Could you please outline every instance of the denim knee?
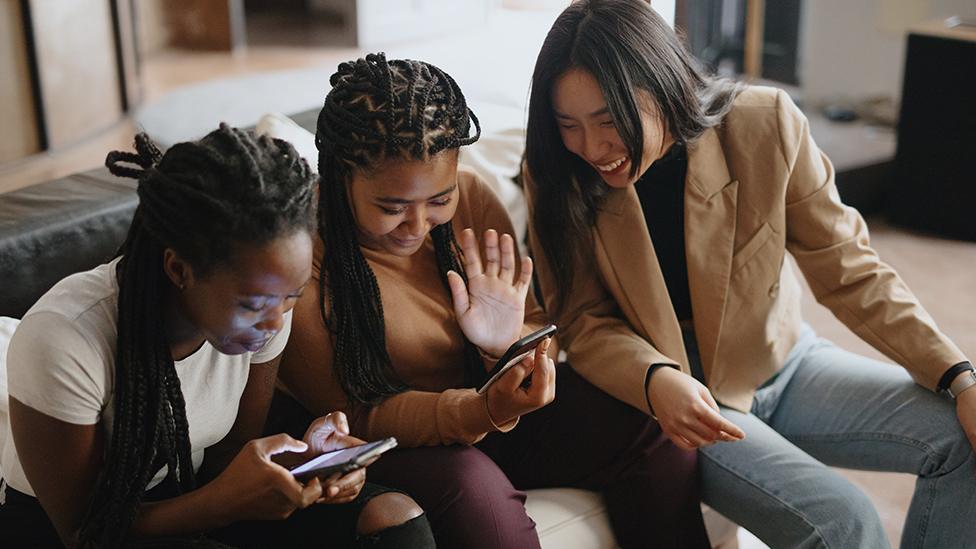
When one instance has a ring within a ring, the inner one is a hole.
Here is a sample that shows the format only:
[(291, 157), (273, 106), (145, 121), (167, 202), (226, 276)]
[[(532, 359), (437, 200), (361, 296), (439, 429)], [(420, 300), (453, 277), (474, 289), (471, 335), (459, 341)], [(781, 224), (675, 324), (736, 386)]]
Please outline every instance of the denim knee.
[(823, 494), (820, 505), (800, 513), (806, 525), (807, 535), (798, 547), (835, 548), (857, 547), (862, 549), (879, 548), (888, 548), (889, 544), (876, 508), (867, 496), (853, 485), (844, 482), (844, 486), (833, 486), (829, 493)]
[(925, 478), (940, 477), (951, 473), (966, 465), (974, 460), (974, 449), (958, 422), (953, 422), (947, 425), (952, 427), (948, 432), (938, 437), (934, 443), (925, 447), (926, 458), (919, 471), (918, 476)]

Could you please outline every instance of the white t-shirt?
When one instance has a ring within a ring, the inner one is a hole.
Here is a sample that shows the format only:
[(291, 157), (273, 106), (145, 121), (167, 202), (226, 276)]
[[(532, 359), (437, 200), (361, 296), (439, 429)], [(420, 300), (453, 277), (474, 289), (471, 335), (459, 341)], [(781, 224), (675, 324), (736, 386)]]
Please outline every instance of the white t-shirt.
[[(107, 441), (111, 440), (114, 409), (113, 396), (117, 334), (117, 311), (118, 289), (116, 274), (117, 259), (94, 269), (67, 277), (52, 288), (25, 314), (10, 342), (7, 358), (8, 395), (40, 412), (71, 424), (89, 425), (101, 422)], [(185, 402), (194, 471), (198, 470), (203, 460), (205, 449), (221, 440), (230, 430), (236, 419), (240, 398), (247, 382), (250, 365), (270, 361), (281, 353), (291, 332), (291, 312), (285, 315), (284, 327), (259, 352), (234, 355), (222, 354), (206, 342), (191, 355), (175, 363)], [(11, 487), (26, 494), (34, 494), (19, 462), (10, 432), (0, 462), (4, 478)], [(146, 488), (151, 488), (165, 478), (167, 467), (162, 467)]]

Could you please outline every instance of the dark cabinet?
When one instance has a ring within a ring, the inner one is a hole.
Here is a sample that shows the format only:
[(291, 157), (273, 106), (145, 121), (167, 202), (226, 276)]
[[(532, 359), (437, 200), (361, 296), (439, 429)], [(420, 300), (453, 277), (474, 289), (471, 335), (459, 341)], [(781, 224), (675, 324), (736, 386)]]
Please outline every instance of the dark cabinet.
[(902, 103), (899, 124), (894, 181), (888, 197), (888, 211), (893, 222), (953, 238), (976, 240), (976, 27), (969, 30), (941, 29), (934, 27), (909, 34), (903, 85)]

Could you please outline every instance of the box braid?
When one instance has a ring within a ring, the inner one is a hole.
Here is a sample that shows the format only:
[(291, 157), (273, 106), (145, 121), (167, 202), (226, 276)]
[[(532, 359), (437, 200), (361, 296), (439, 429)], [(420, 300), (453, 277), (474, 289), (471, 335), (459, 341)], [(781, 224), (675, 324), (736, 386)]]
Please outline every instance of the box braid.
[[(387, 161), (425, 161), (442, 152), (473, 143), (480, 137), (480, 125), (454, 80), (445, 72), (427, 63), (409, 60), (388, 60), (380, 53), (342, 64), (329, 80), (333, 87), (326, 99), (317, 122), (316, 145), (319, 151), (320, 195), (319, 230), (325, 249), (320, 280), (320, 305), (325, 323), (335, 335), (335, 370), (338, 380), (353, 403), (371, 405), (386, 397), (408, 389), (393, 372), (386, 346), (383, 308), (378, 283), (358, 244), (356, 225), (347, 197), (347, 186), (355, 170), (367, 172)], [(451, 222), (434, 227), (431, 232), (441, 279), (447, 287), (447, 272), (452, 270), (465, 277), (461, 253)], [(473, 387), (486, 375), (477, 348), (465, 341), (465, 383)], [(469, 136), (471, 120), (475, 126), (475, 135)]]
[(198, 142), (179, 143), (162, 155), (145, 134), (135, 136), (136, 153), (114, 151), (107, 156), (106, 164), (114, 175), (138, 179), (139, 203), (126, 239), (119, 251), (118, 337), (115, 368), (114, 399), (114, 424), (108, 453), (82, 526), (81, 541), (85, 547), (114, 547), (124, 544), (147, 485), (160, 467), (168, 467), (166, 479), (181, 494), (193, 489), (195, 484), (184, 399), (167, 340), (162, 311), (169, 281), (163, 271), (163, 252), (169, 247), (190, 263), (195, 272), (205, 276), (214, 266), (232, 263), (234, 252), (244, 246), (259, 246), (301, 230), (313, 232), (315, 219), (314, 176), (293, 147), (284, 141), (262, 138), (223, 124)]

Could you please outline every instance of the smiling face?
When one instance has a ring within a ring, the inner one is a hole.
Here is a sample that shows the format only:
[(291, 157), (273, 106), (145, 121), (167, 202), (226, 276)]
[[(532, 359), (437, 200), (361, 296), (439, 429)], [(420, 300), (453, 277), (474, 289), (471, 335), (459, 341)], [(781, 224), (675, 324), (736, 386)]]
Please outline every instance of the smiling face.
[(589, 72), (577, 67), (565, 72), (556, 80), (552, 90), (552, 103), (556, 120), (564, 146), (594, 168), (608, 186), (623, 188), (636, 182), (652, 163), (663, 156), (674, 141), (666, 129), (663, 120), (649, 93), (639, 94), (643, 143), (641, 163), (633, 177), (631, 175), (631, 160), (628, 149), (616, 129), (612, 115), (598, 82)]
[(170, 249), (166, 250), (164, 260), (166, 271), (178, 286), (178, 303), (182, 326), (175, 327), (176, 334), (169, 334), (190, 345), (173, 354), (185, 355), (199, 344), (201, 337), (222, 353), (232, 355), (258, 351), (283, 327), (283, 315), (292, 308), (311, 277), (312, 261), (312, 239), (306, 231), (299, 230), (291, 235), (275, 239), (260, 247), (243, 247), (233, 255), (231, 261), (217, 266), (203, 276), (195, 276), (193, 269)]
[(428, 160), (387, 160), (368, 171), (354, 170), (348, 193), (360, 244), (368, 248), (382, 250), (398, 256), (409, 256), (419, 250), (431, 229), (452, 220), (457, 207), (458, 188), (457, 181), (458, 149), (449, 149), (434, 156)]

